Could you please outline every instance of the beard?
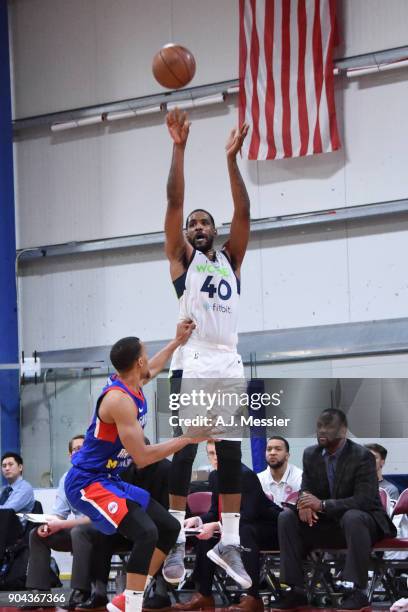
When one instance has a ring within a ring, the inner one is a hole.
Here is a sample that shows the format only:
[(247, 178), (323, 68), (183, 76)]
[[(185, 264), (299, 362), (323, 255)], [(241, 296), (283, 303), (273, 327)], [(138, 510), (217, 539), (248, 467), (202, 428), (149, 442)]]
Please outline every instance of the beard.
[(285, 464), (285, 460), (282, 460), (278, 461), (274, 461), (276, 462), (270, 461), (268, 463), (269, 467), (274, 468), (272, 469), (277, 469), (281, 467)]
[(189, 241), (193, 248), (197, 250), (197, 251), (204, 252), (204, 253), (212, 249), (213, 244), (213, 240), (214, 240), (212, 236), (204, 236), (200, 235), (202, 236), (196, 236), (192, 237)]

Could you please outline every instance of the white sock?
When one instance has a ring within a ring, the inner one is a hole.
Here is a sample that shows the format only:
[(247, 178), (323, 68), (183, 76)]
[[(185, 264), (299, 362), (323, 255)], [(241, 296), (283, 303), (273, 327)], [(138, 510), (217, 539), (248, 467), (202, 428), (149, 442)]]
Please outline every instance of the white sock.
[(146, 581), (144, 591), (144, 593), (146, 593), (150, 585), (152, 580), (153, 580), (153, 576), (149, 575), (148, 574)]
[(235, 512), (231, 513), (222, 512), (221, 514), (222, 526), (221, 543), (225, 545), (232, 545), (239, 546), (240, 544), (239, 528), (240, 514)]
[(142, 612), (143, 598), (143, 592), (130, 589), (125, 589), (124, 593), (125, 595), (125, 612)]
[(180, 523), (181, 529), (178, 536), (177, 541), (177, 543), (184, 543), (186, 542), (186, 538), (184, 528), (184, 523), (185, 519), (186, 511), (184, 511), (169, 509), (170, 514)]

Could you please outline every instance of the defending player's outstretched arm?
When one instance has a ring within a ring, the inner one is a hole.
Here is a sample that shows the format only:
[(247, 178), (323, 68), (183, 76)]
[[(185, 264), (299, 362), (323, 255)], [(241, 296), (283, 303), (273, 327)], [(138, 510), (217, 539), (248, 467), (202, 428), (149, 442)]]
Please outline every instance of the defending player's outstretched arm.
[(106, 423), (115, 423), (117, 428), (119, 437), (123, 445), (139, 468), (141, 468), (161, 460), (180, 450), (189, 444), (196, 443), (207, 440), (213, 432), (211, 428), (195, 429), (194, 437), (189, 436), (187, 432), (181, 436), (158, 444), (150, 445), (145, 445), (143, 429), (135, 418), (135, 409), (134, 404), (130, 397), (119, 391), (112, 391), (105, 396), (100, 405), (99, 413), (102, 420)]
[(237, 155), (241, 149), (243, 143), (248, 131), (248, 125), (244, 123), (240, 128), (232, 130), (226, 144), (227, 163), (234, 208), (233, 218), (231, 224), (230, 235), (225, 247), (230, 257), (235, 273), (238, 275), (243, 260), (245, 255), (249, 238), (250, 226), (250, 202), (246, 187), (238, 167), (237, 160)]
[(148, 382), (164, 369), (165, 365), (171, 357), (176, 348), (186, 342), (190, 336), (196, 324), (190, 320), (185, 320), (178, 323), (175, 338), (171, 341), (160, 351), (150, 359), (148, 363), (150, 374), (149, 378), (141, 381), (143, 385)]
[(167, 208), (165, 220), (165, 251), (171, 265), (171, 274), (173, 278), (181, 273), (186, 266), (186, 263), (192, 252), (192, 247), (185, 239), (183, 231), (184, 181), (184, 152), (188, 137), (190, 125), (186, 113), (176, 109), (168, 113), (166, 119), (167, 126), (173, 142), (173, 153), (167, 185)]

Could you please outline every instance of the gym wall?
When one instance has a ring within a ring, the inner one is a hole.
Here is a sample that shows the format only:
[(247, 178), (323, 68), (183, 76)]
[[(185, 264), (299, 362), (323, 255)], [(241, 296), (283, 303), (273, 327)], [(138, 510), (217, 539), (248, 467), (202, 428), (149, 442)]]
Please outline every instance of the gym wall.
[[(160, 92), (150, 72), (151, 56), (171, 36), (192, 49), (197, 59), (196, 85), (237, 77), (237, 8), (235, 0), (201, 2), (193, 0), (162, 1), (46, 0), (14, 0), (10, 4), (14, 77), (15, 118)], [(49, 129), (17, 136), (15, 148), (18, 248), (157, 231), (163, 228), (166, 180), (172, 147), (161, 116), (104, 126), (92, 126), (53, 135)], [(407, 313), (408, 295), (405, 267), (408, 252), (407, 219), (354, 223), (352, 227), (337, 226), (331, 231), (287, 232), (252, 241), (243, 271), (242, 332), (401, 317)], [(348, 206), (407, 197), (406, 150), (408, 127), (405, 114), (408, 85), (408, 71), (401, 70), (352, 80), (336, 77), (338, 115), (344, 148), (336, 153), (309, 158), (271, 162), (240, 162), (250, 194), (253, 218)], [(171, 337), (178, 306), (168, 278), (168, 267), (161, 248), (143, 251), (64, 257), (21, 264), (22, 341), (26, 352), (104, 345), (133, 329), (148, 341)], [(227, 104), (191, 113), (192, 125), (186, 163), (186, 209), (203, 206), (211, 210), (219, 224), (230, 221), (232, 208), (223, 152), (225, 137), (238, 118), (234, 100)], [(337, 54), (345, 56), (404, 44), (408, 20), (408, 4), (402, 0), (347, 0), (339, 3), (340, 32), (343, 42)]]

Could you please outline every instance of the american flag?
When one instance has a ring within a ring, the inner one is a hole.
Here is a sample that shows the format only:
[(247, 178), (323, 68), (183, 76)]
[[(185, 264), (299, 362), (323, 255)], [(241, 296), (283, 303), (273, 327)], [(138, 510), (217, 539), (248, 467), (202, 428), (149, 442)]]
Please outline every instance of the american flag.
[(341, 147), (337, 126), (334, 94), (333, 63), (333, 51), (335, 36), (335, 0), (240, 0), (240, 42), (239, 77), (240, 81), (239, 104), (239, 115), (240, 125), (245, 120), (251, 127), (243, 148), (243, 156), (249, 159), (275, 159), (301, 156), (333, 151)]

